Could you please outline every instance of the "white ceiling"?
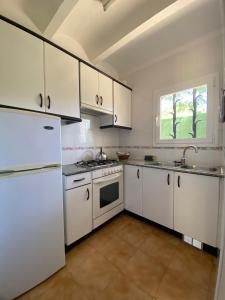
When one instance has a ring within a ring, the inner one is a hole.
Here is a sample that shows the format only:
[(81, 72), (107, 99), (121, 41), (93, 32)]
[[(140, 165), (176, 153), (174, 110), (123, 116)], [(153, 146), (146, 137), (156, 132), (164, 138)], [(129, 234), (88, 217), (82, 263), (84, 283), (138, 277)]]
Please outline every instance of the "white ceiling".
[(147, 64), (151, 64), (164, 57), (173, 53), (177, 50), (182, 48), (196, 41), (218, 34), (221, 28), (220, 11), (219, 0), (198, 0), (184, 10), (180, 11), (170, 18), (166, 19), (155, 27), (154, 29), (150, 29), (143, 34), (120, 49), (107, 58), (106, 61), (114, 67), (120, 75), (125, 75), (143, 67)]
[(103, 9), (101, 0), (0, 0), (0, 14), (12, 19), (25, 26), (52, 39), (57, 41), (56, 37), (61, 36), (65, 40), (70, 41), (70, 45), (74, 44), (75, 49), (78, 45), (86, 53), (88, 58), (94, 63), (106, 63), (112, 65), (121, 76), (125, 75), (159, 59), (203, 37), (212, 35), (219, 30), (221, 26), (220, 21), (219, 2), (223, 0), (114, 0), (105, 12)]
[(101, 1), (97, 0), (80, 0), (77, 4), (74, 9), (64, 22), (59, 30), (63, 33), (70, 36), (79, 42), (83, 47), (91, 60), (97, 56), (124, 36), (141, 24), (150, 18), (158, 12), (172, 3), (176, 0), (115, 0), (108, 9), (108, 10), (104, 12)]
[(64, 0), (49, 0), (51, 1), (45, 0), (0, 0), (0, 13), (5, 16), (14, 20), (29, 28), (38, 32), (43, 32), (55, 14), (57, 10), (63, 1)]

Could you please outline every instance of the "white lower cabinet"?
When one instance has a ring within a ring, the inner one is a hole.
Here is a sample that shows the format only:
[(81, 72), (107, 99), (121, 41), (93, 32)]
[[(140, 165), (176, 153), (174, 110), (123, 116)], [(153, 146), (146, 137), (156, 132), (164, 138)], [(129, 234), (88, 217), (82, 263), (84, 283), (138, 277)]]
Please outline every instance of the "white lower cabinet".
[(143, 168), (141, 167), (126, 165), (124, 169), (124, 181), (125, 201), (125, 209), (139, 215), (142, 215), (142, 172)]
[(65, 228), (66, 244), (67, 246), (71, 244), (87, 234), (92, 231), (92, 184), (85, 185), (65, 191), (64, 207), (65, 213)]
[(150, 220), (209, 245), (217, 248), (217, 235), (219, 207), (219, 201), (220, 197), (219, 192), (220, 179), (216, 177), (170, 171), (153, 168), (126, 165), (124, 174), (125, 194), (125, 209), (142, 216)]
[(163, 170), (147, 168), (143, 168), (143, 216), (148, 219), (167, 227), (173, 230), (173, 172)]
[(181, 233), (212, 246), (216, 247), (217, 243), (217, 230), (218, 218), (219, 196), (219, 178), (207, 176), (181, 173), (175, 173), (174, 188), (174, 229)]

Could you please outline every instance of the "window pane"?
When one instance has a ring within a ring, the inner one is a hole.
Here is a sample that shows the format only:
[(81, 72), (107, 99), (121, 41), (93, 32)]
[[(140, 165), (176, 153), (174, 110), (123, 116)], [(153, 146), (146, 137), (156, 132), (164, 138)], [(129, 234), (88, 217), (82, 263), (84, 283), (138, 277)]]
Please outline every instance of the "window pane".
[(206, 138), (207, 118), (207, 85), (203, 85), (196, 87), (177, 92), (173, 94), (161, 96), (160, 101), (160, 140), (171, 139), (179, 139), (202, 138)]
[(172, 133), (173, 129), (173, 118), (172, 114), (173, 108), (173, 96), (171, 93), (170, 95), (166, 95), (161, 97), (160, 100), (160, 124), (160, 139), (172, 139), (172, 137), (170, 134)]

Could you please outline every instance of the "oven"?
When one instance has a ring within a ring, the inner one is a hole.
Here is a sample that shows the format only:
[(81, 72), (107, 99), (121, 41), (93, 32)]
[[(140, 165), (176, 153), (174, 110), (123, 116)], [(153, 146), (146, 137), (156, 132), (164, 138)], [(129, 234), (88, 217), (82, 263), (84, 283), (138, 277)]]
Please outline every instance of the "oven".
[[(103, 215), (112, 210), (118, 206), (123, 202), (123, 176), (122, 167), (119, 171), (119, 172), (104, 176), (99, 178), (95, 178), (93, 181), (93, 215), (94, 219), (95, 219)], [(106, 171), (105, 174), (107, 174)]]

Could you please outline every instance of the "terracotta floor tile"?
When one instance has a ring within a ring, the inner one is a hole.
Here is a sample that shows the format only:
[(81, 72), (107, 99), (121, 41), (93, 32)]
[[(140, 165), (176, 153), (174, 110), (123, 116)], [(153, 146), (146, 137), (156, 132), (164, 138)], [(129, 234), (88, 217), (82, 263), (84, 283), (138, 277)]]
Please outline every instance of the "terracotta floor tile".
[(74, 281), (70, 273), (64, 268), (55, 274), (50, 278), (27, 293), (19, 298), (19, 300), (56, 300), (54, 299), (61, 300), (88, 300), (84, 290)]
[(75, 282), (85, 289), (85, 292), (89, 295), (96, 293), (105, 289), (110, 282), (115, 278), (120, 275), (120, 274), (116, 267), (111, 264), (104, 256), (97, 252), (89, 257), (80, 265), (75, 268), (74, 269), (73, 265), (67, 264), (67, 268), (72, 275)]
[(138, 286), (140, 288), (147, 293), (152, 296), (155, 296), (156, 292), (157, 291), (161, 281), (166, 271), (166, 267), (157, 260), (146, 255), (139, 250), (138, 250), (134, 256), (129, 260), (129, 262), (126, 267), (123, 271), (124, 275), (134, 281)]
[(181, 244), (182, 242), (183, 244), (182, 240), (171, 234), (162, 229), (152, 226), (152, 232), (155, 236), (159, 237), (165, 241), (166, 243), (177, 246)]
[(123, 270), (129, 261), (129, 260), (136, 252), (137, 250), (138, 249), (127, 242), (118, 237), (114, 236), (113, 238), (108, 241), (105, 245), (105, 247), (100, 250), (101, 254), (108, 259), (111, 263), (115, 265), (118, 269)]
[(198, 250), (166, 232), (138, 219), (126, 214), (120, 215), (76, 245), (66, 255), (66, 267), (41, 284), (17, 299), (22, 300), (71, 300), (140, 300), (212, 300), (216, 279), (218, 261), (215, 257)]
[(141, 290), (132, 282), (125, 278), (125, 276), (119, 276), (113, 281), (112, 281), (106, 289), (97, 295), (96, 300), (148, 300), (152, 300), (155, 298), (153, 298), (149, 295)]
[(91, 247), (87, 241), (86, 239), (79, 244), (75, 245), (71, 250), (66, 253), (66, 266), (71, 265), (71, 267), (75, 269), (75, 268), (83, 263), (88, 257), (93, 256), (96, 252), (96, 250), (92, 247)]
[(188, 245), (183, 245), (178, 247), (174, 256), (169, 266), (169, 268), (177, 272), (178, 276), (181, 274), (185, 277), (187, 281), (193, 282), (197, 284), (203, 288), (209, 287), (210, 281), (210, 277), (213, 266), (213, 261), (212, 256), (192, 247)]
[(197, 285), (192, 283), (193, 282), (188, 281), (182, 276), (177, 274), (176, 272), (177, 271), (169, 270), (165, 275), (159, 287), (159, 289), (156, 296), (157, 300), (206, 300), (208, 296), (208, 290), (204, 289)]
[(112, 235), (108, 234), (108, 233), (101, 229), (98, 230), (88, 237), (86, 241), (88, 245), (97, 250), (101, 250), (101, 248), (103, 248), (107, 242), (111, 239)]
[(166, 266), (169, 266), (173, 257), (176, 252), (176, 246), (173, 244), (169, 243), (160, 236), (153, 234), (151, 234), (144, 242), (141, 246), (140, 249), (142, 251), (147, 255), (157, 259)]
[(136, 223), (130, 223), (124, 227), (119, 233), (118, 231), (118, 237), (119, 237), (129, 243), (133, 246), (138, 248), (139, 247), (140, 247), (142, 243), (146, 240), (151, 232), (151, 229), (148, 231), (145, 225), (140, 223), (134, 224)]

